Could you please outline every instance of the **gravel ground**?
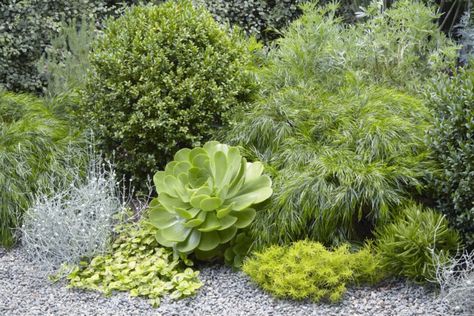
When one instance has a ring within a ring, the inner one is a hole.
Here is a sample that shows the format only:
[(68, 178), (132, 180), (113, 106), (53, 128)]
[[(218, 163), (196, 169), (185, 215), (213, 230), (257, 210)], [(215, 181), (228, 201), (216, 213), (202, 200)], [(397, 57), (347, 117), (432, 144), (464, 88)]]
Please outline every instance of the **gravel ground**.
[(394, 315), (460, 315), (437, 301), (432, 294), (419, 286), (398, 282), (383, 285), (376, 288), (367, 288), (349, 289), (342, 303), (336, 305), (316, 304), (274, 299), (254, 286), (244, 274), (232, 272), (229, 268), (218, 266), (203, 267), (200, 275), (204, 285), (195, 297), (177, 301), (164, 300), (159, 308), (153, 309), (145, 299), (129, 298), (126, 293), (120, 293), (107, 298), (98, 293), (67, 289), (64, 284), (52, 284), (38, 274), (37, 270), (27, 261), (19, 248), (7, 252), (0, 248), (0, 315), (169, 315), (197, 315), (201, 316), (212, 315), (226, 316), (241, 315), (322, 315), (326, 316), (339, 315), (369, 315), (373, 316)]

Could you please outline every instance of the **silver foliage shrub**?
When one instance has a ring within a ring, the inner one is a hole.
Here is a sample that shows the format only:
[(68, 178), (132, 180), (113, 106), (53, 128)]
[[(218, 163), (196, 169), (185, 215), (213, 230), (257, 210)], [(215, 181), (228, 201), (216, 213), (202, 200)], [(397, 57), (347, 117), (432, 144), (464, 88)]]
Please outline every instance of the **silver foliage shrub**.
[[(62, 189), (57, 190), (51, 194), (43, 193), (38, 193), (34, 202), (25, 215), (23, 224), (21, 228), (23, 246), (29, 258), (47, 273), (51, 273), (65, 263), (77, 263), (84, 257), (91, 257), (106, 251), (117, 218), (125, 213), (125, 203), (119, 196), (120, 189), (112, 165), (92, 154), (86, 175), (81, 175), (79, 167), (75, 172), (75, 179)], [(60, 183), (62, 179), (51, 179)]]
[[(474, 251), (470, 252), (464, 251), (463, 253), (453, 258), (447, 264), (441, 264), (439, 259), (438, 261), (436, 273), (436, 279), (432, 281), (440, 286), (440, 294), (439, 299), (446, 304), (458, 311), (466, 315), (472, 315), (470, 314), (474, 309)], [(438, 259), (435, 255), (435, 259)]]

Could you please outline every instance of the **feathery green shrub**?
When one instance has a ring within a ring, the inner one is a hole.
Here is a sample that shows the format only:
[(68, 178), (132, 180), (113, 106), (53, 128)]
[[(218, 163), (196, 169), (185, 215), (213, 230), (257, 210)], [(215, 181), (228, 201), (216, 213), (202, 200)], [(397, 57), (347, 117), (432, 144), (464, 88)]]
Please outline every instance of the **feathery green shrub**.
[(441, 167), (441, 172), (437, 178), (436, 184), (438, 203), (439, 208), (447, 217), (455, 228), (459, 230), (466, 246), (470, 249), (474, 249), (474, 69), (474, 68), (460, 69), (451, 77), (443, 77), (433, 82), (433, 86), (427, 93), (430, 105), (433, 111), (435, 120), (434, 127), (430, 132), (428, 142), (434, 153), (435, 158)]
[(90, 57), (91, 69), (84, 95), (83, 109), (87, 118), (95, 128), (105, 153), (111, 155), (114, 150), (117, 172), (144, 182), (153, 170), (164, 167), (178, 149), (199, 146), (210, 138), (215, 131), (231, 124), (231, 115), (246, 109), (253, 98), (256, 86), (248, 68), (252, 63), (254, 50), (259, 47), (255, 41), (246, 41), (237, 30), (231, 31), (219, 26), (204, 8), (195, 9), (190, 1), (179, 0), (165, 3), (159, 6), (139, 6), (133, 8), (120, 18), (107, 24), (104, 36), (99, 38)]
[(145, 223), (141, 222), (122, 225), (119, 229), (121, 233), (119, 237), (113, 244), (111, 253), (95, 257), (89, 261), (83, 261), (80, 265), (75, 267), (68, 277), (69, 281), (69, 287), (94, 290), (110, 295), (114, 291), (128, 291), (132, 297), (140, 296), (149, 298), (152, 305), (156, 307), (160, 304), (160, 299), (168, 293), (172, 299), (176, 299), (193, 295), (202, 285), (198, 278), (199, 273), (184, 265), (193, 265), (190, 260), (173, 259), (172, 251), (165, 248), (161, 248), (154, 237), (156, 230)]
[(316, 302), (326, 299), (332, 302), (340, 301), (346, 290), (346, 284), (374, 283), (381, 279), (383, 275), (379, 267), (379, 260), (369, 245), (352, 254), (347, 245), (343, 245), (331, 251), (327, 250), (322, 244), (309, 241), (298, 241), (287, 247), (274, 245), (260, 252), (255, 253), (253, 257), (246, 260), (242, 268), (245, 273), (249, 275), (254, 282), (276, 297), (289, 298), (300, 300), (308, 298)]
[(53, 174), (62, 179), (68, 178), (68, 163), (73, 163), (79, 167), (85, 163), (81, 137), (77, 132), (71, 129), (67, 121), (55, 115), (54, 104), (47, 104), (41, 100), (31, 96), (0, 91), (0, 163), (2, 167), (0, 171), (0, 244), (4, 246), (11, 246), (14, 242), (14, 230), (21, 222), (22, 213), (27, 209), (31, 202), (32, 194), (40, 187), (44, 193), (55, 185), (51, 181)]
[(243, 145), (247, 156), (264, 162), (274, 181), (274, 193), (269, 203), (263, 205), (250, 229), (257, 247), (307, 238), (327, 244), (337, 244), (341, 242), (371, 236), (374, 227), (391, 219), (398, 211), (399, 207), (415, 196), (423, 194), (425, 181), (434, 170), (429, 151), (424, 141), (425, 131), (430, 128), (431, 116), (423, 101), (412, 92), (424, 84), (422, 79), (435, 76), (440, 69), (450, 66), (456, 46), (440, 33), (431, 19), (434, 13), (422, 4), (402, 0), (381, 14), (373, 5), (367, 11), (367, 20), (351, 27), (344, 26), (335, 15), (336, 5), (317, 7), (313, 4), (304, 6), (305, 14), (291, 25), (279, 43), (279, 48), (270, 53), (269, 65), (258, 73), (263, 88), (260, 100), (238, 125), (222, 137), (226, 143)]
[(376, 244), (377, 250), (380, 256), (382, 267), (391, 274), (403, 276), (415, 281), (422, 282), (430, 281), (435, 279), (437, 264), (444, 264), (449, 262), (450, 257), (456, 254), (459, 247), (459, 236), (457, 232), (448, 227), (448, 222), (442, 214), (429, 209), (424, 210), (418, 205), (410, 205), (405, 208), (393, 222), (379, 228), (376, 234), (377, 240)]

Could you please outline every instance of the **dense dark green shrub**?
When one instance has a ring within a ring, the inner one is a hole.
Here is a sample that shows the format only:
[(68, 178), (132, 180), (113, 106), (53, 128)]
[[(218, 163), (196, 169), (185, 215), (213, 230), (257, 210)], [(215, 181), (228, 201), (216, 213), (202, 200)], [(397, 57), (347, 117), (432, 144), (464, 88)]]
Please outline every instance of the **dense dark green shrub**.
[(62, 21), (66, 21), (83, 16), (100, 20), (118, 10), (120, 1), (108, 1), (104, 0), (86, 1), (44, 0), (7, 0), (0, 3), (0, 84), (9, 90), (18, 91), (41, 92), (44, 84), (38, 72), (36, 65), (45, 49), (50, 45), (50, 41), (61, 28)]
[(384, 226), (377, 230), (377, 249), (381, 259), (381, 265), (390, 273), (407, 277), (415, 281), (424, 282), (434, 280), (438, 263), (443, 264), (448, 263), (450, 256), (456, 254), (459, 246), (459, 235), (453, 230), (448, 227), (448, 222), (442, 214), (431, 210), (422, 211), (420, 206), (416, 205), (411, 205), (404, 209), (394, 222)]
[(68, 163), (74, 163), (78, 169), (81, 164), (83, 152), (80, 145), (80, 138), (71, 130), (67, 121), (59, 118), (54, 113), (54, 107), (36, 98), (25, 95), (18, 95), (0, 91), (0, 166), (2, 166), (0, 170), (0, 245), (9, 246), (14, 242), (13, 231), (21, 222), (21, 216), (31, 202), (32, 194), (40, 187), (43, 193), (56, 184), (51, 182), (53, 176), (58, 179), (66, 179), (68, 174)]
[[(258, 214), (251, 228), (257, 247), (275, 243), (283, 243), (308, 238), (328, 244), (370, 236), (373, 226), (389, 221), (402, 205), (418, 194), (423, 194), (425, 180), (433, 171), (433, 163), (424, 140), (426, 130), (430, 128), (431, 115), (421, 99), (411, 93), (424, 84), (422, 76), (432, 77), (455, 60), (455, 46), (439, 32), (431, 19), (433, 13), (426, 6), (401, 0), (398, 5), (381, 14), (372, 7), (367, 11), (367, 21), (348, 28), (337, 18), (333, 5), (321, 8), (310, 5), (306, 6), (306, 14), (289, 28), (284, 39), (279, 40), (279, 49), (271, 52), (268, 66), (258, 73), (265, 92), (252, 111), (233, 129), (225, 136), (225, 142), (243, 145), (250, 157), (266, 162), (268, 172), (273, 173), (274, 195)], [(405, 48), (404, 55), (397, 51), (401, 44)], [(385, 86), (399, 86), (399, 91)], [(393, 29), (393, 25), (397, 25), (398, 34)], [(432, 39), (425, 38), (428, 33)]]
[(461, 69), (450, 78), (446, 77), (440, 78), (433, 83), (433, 87), (428, 95), (431, 106), (435, 115), (434, 129), (430, 132), (429, 143), (441, 168), (441, 173), (436, 184), (439, 208), (444, 212), (455, 228), (460, 231), (466, 245), (472, 249), (474, 245), (474, 69), (470, 68), (465, 70)]
[(152, 172), (163, 167), (179, 148), (199, 146), (211, 137), (215, 131), (230, 124), (232, 115), (241, 112), (252, 101), (256, 87), (247, 67), (251, 66), (253, 51), (259, 46), (254, 42), (246, 41), (237, 30), (227, 33), (228, 29), (220, 27), (208, 12), (201, 8), (195, 10), (189, 1), (175, 1), (156, 6), (135, 7), (120, 18), (108, 24), (104, 36), (99, 39), (90, 58), (91, 69), (84, 95), (83, 107), (85, 114), (96, 129), (106, 153), (114, 153), (118, 172), (143, 180)]
[[(252, 35), (266, 43), (280, 37), (284, 28), (301, 15), (302, 11), (299, 6), (309, 0), (287, 0), (283, 1), (267, 0), (194, 0), (196, 4), (204, 5), (213, 15), (217, 21), (230, 23), (239, 26), (245, 30), (247, 34)], [(341, 0), (338, 14), (344, 17), (345, 21), (352, 22), (355, 20), (355, 12), (358, 11), (360, 6), (368, 4), (370, 0)], [(320, 4), (328, 3), (331, 1), (325, 0), (317, 2)]]
[(274, 245), (246, 260), (242, 268), (255, 282), (265, 290), (277, 297), (290, 298), (300, 300), (308, 298), (316, 302), (322, 299), (327, 299), (332, 302), (340, 301), (346, 290), (346, 284), (355, 283), (374, 283), (382, 277), (378, 257), (372, 253), (371, 247), (366, 247), (355, 253), (350, 253), (348, 245), (340, 246), (333, 251), (329, 251), (319, 243), (307, 241), (298, 241), (287, 247)]

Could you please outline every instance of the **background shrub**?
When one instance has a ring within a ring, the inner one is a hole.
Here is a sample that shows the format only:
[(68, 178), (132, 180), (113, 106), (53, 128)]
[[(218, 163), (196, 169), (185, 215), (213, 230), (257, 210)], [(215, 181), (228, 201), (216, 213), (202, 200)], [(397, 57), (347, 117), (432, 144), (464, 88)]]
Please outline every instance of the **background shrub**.
[[(91, 152), (88, 157), (89, 163), (86, 176), (82, 175), (85, 171), (73, 165), (69, 165), (70, 173), (74, 175), (72, 179), (62, 179), (52, 180), (56, 183), (65, 182), (67, 185), (52, 192), (37, 192), (31, 206), (25, 213), (21, 230), (23, 248), (31, 260), (46, 273), (55, 272), (63, 263), (72, 264), (78, 264), (84, 258), (89, 258), (106, 252), (110, 244), (114, 225), (118, 223), (120, 215), (124, 215), (125, 207), (120, 198), (119, 185), (111, 165), (104, 162), (95, 153)], [(63, 175), (54, 175), (59, 178)]]
[(56, 115), (56, 108), (61, 106), (54, 100), (49, 104), (31, 96), (0, 91), (0, 163), (2, 167), (0, 171), (0, 244), (4, 246), (10, 246), (14, 242), (13, 231), (21, 222), (22, 213), (30, 206), (31, 195), (41, 188), (45, 193), (50, 188), (54, 188), (55, 184), (51, 181), (53, 177), (65, 179), (69, 174), (69, 167), (71, 162), (79, 168), (84, 165), (83, 141), (77, 131), (70, 127), (67, 120)]
[(298, 241), (287, 247), (278, 246), (274, 245), (246, 260), (242, 269), (255, 282), (265, 290), (277, 297), (287, 297), (300, 300), (308, 298), (316, 302), (322, 299), (327, 299), (332, 302), (340, 301), (346, 290), (346, 284), (364, 282), (370, 280), (374, 282), (380, 278), (378, 260), (371, 252), (369, 246), (356, 253), (350, 253), (347, 245), (340, 246), (333, 251), (329, 251), (321, 244), (308, 241)]
[(474, 69), (470, 68), (465, 70), (461, 69), (453, 76), (440, 78), (433, 82), (433, 86), (428, 94), (430, 106), (432, 107), (435, 118), (434, 129), (430, 132), (429, 143), (441, 168), (441, 173), (436, 181), (438, 204), (439, 208), (445, 213), (455, 228), (460, 231), (466, 245), (470, 248), (474, 249), (474, 121)]
[(377, 232), (377, 247), (381, 260), (381, 265), (390, 273), (407, 277), (412, 280), (422, 282), (433, 280), (435, 278), (437, 265), (449, 262), (450, 256), (456, 254), (459, 246), (459, 238), (458, 233), (448, 227), (448, 222), (442, 214), (431, 210), (422, 211), (420, 206), (416, 205), (412, 205), (405, 208), (394, 222), (381, 227)]
[(36, 65), (46, 47), (50, 46), (50, 41), (57, 33), (61, 29), (62, 21), (66, 21), (83, 16), (100, 20), (119, 9), (118, 1), (76, 1), (54, 0), (7, 0), (0, 3), (0, 18), (1, 22), (0, 43), (0, 84), (9, 90), (16, 91), (41, 92), (44, 83), (39, 75)]
[[(333, 5), (322, 7), (305, 5), (305, 14), (291, 25), (279, 43), (279, 48), (270, 53), (269, 65), (258, 73), (263, 92), (260, 100), (242, 121), (223, 137), (227, 143), (239, 144), (246, 148), (248, 156), (266, 162), (268, 171), (274, 175), (274, 195), (258, 214), (251, 228), (257, 247), (275, 243), (284, 243), (307, 238), (327, 244), (368, 237), (375, 226), (388, 221), (408, 199), (423, 193), (426, 177), (430, 177), (434, 169), (429, 150), (424, 143), (425, 131), (430, 128), (431, 115), (421, 99), (413, 93), (425, 84), (421, 76), (434, 77), (442, 68), (451, 66), (455, 56), (450, 55), (457, 48), (438, 31), (432, 20), (434, 12), (417, 2), (400, 1), (393, 8), (382, 13), (375, 7), (368, 8), (366, 21), (352, 27), (342, 25)], [(402, 55), (397, 49), (400, 45), (406, 49)], [(386, 86), (397, 86), (396, 90)], [(395, 27), (399, 32), (393, 35)]]
[(216, 130), (228, 126), (233, 115), (247, 108), (253, 97), (256, 87), (247, 67), (251, 64), (252, 53), (257, 46), (252, 42), (247, 42), (236, 30), (227, 35), (227, 29), (219, 27), (210, 14), (203, 9), (194, 9), (189, 1), (176, 1), (157, 6), (136, 7), (127, 12), (123, 17), (109, 23), (103, 37), (99, 38), (90, 60), (92, 67), (85, 91), (83, 108), (86, 116), (96, 128), (99, 139), (107, 154), (114, 152), (118, 172), (142, 180), (154, 170), (163, 167), (179, 148), (198, 146), (210, 138)]

